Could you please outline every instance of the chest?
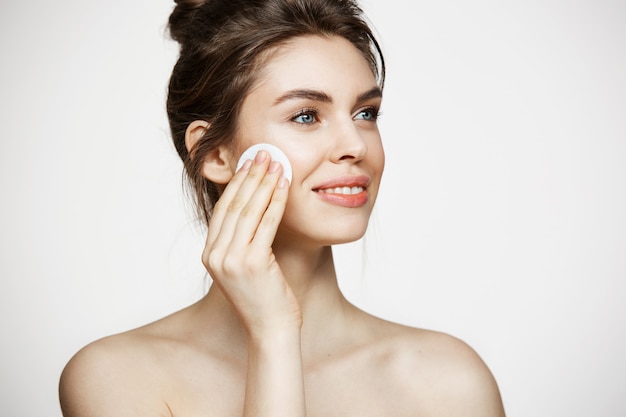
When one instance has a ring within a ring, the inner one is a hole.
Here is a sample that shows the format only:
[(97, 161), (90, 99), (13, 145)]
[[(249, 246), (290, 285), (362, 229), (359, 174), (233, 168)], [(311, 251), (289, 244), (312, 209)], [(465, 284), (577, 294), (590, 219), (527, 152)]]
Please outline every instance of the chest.
[[(307, 417), (345, 417), (349, 416), (370, 417), (392, 416), (396, 417), (415, 416), (414, 409), (415, 396), (408, 392), (388, 373), (365, 367), (353, 367), (349, 369), (333, 368), (322, 371), (313, 371), (305, 373), (305, 385)], [(245, 389), (246, 379), (245, 370), (234, 367), (223, 367), (219, 369), (196, 369), (170, 388), (167, 401), (174, 416), (199, 417), (216, 416), (223, 417), (241, 417), (245, 398)]]

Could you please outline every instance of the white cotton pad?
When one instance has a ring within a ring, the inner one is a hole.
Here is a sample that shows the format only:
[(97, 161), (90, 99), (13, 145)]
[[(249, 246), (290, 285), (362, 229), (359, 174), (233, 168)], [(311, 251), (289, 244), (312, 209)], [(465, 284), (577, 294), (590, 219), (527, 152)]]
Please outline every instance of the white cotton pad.
[(259, 143), (250, 147), (243, 152), (237, 164), (236, 171), (238, 171), (247, 159), (253, 160), (258, 152), (261, 150), (267, 151), (270, 155), (272, 160), (281, 163), (283, 170), (283, 176), (288, 179), (291, 184), (292, 178), (292, 167), (287, 157), (280, 149), (273, 145), (265, 143)]

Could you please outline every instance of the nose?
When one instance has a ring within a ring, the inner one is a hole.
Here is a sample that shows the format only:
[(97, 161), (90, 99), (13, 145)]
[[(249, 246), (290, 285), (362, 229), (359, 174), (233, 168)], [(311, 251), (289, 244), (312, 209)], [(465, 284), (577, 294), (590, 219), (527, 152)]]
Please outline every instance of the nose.
[(333, 133), (334, 141), (332, 158), (333, 162), (338, 163), (345, 161), (357, 162), (361, 160), (366, 156), (368, 149), (367, 143), (362, 132), (358, 129), (353, 120), (348, 120), (337, 125), (335, 131)]

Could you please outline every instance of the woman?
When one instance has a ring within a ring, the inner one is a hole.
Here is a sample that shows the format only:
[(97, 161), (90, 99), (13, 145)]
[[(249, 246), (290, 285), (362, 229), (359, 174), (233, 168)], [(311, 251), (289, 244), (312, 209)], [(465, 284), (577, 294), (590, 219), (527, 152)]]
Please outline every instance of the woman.
[[(66, 366), (59, 386), (64, 416), (360, 416), (504, 416), (496, 383), (482, 360), (465, 343), (444, 334), (406, 327), (376, 318), (349, 304), (338, 288), (330, 245), (358, 240), (365, 232), (383, 172), (384, 154), (376, 120), (382, 97), (384, 63), (377, 44), (355, 3), (350, 0), (180, 0), (170, 17), (170, 33), (182, 46), (170, 81), (168, 111), (173, 138), (196, 194), (199, 212), (209, 226), (202, 260), (214, 283), (204, 298), (194, 305), (147, 326), (94, 342), (81, 350)], [(246, 148), (262, 141), (284, 150), (294, 170), (291, 184), (282, 174), (283, 167), (262, 150), (236, 170), (238, 159)]]

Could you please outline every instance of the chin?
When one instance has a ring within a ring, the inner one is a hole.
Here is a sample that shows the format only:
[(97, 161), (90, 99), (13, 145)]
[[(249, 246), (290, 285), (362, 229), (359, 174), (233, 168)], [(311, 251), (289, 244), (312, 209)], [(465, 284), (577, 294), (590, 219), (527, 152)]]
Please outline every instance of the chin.
[(336, 245), (350, 243), (354, 242), (362, 238), (368, 228), (362, 225), (354, 226), (344, 225), (324, 230), (327, 233), (317, 233), (317, 240), (325, 243), (325, 245)]
[(367, 229), (367, 225), (359, 222), (336, 224), (336, 222), (328, 222), (322, 227), (317, 227), (313, 228), (307, 227), (303, 229), (301, 225), (294, 227), (284, 223), (279, 228), (277, 239), (283, 242), (291, 242), (291, 244), (298, 244), (295, 242), (300, 242), (307, 246), (311, 244), (315, 246), (328, 246), (337, 245), (355, 242), (363, 237)]

